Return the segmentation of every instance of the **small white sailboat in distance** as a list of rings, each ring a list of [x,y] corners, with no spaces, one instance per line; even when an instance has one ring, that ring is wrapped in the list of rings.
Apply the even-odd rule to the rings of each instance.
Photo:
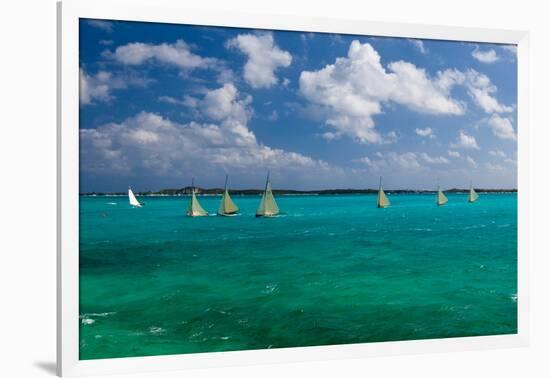
[[[380,208],[385,208],[389,206],[390,204],[390,202],[383,190],[382,187],[382,178],[380,175],[379,189],[377,199],[377,207]]]
[[[194,179],[193,177],[192,182],[191,189],[192,193],[187,212],[187,216],[195,217],[200,216],[207,216],[208,214],[202,207],[199,202],[195,194]]]
[[[468,198],[468,202],[471,203],[475,202],[479,197],[479,196],[475,191],[473,187],[471,181],[470,184],[470,188]]]
[[[132,207],[141,207],[144,205],[138,201],[131,188],[132,187],[128,187],[128,191],[129,203]]]
[[[448,201],[447,197],[444,194],[439,185],[438,184],[438,189],[436,197],[436,202],[438,206],[442,206],[446,204]]]
[[[229,194],[227,186],[228,180],[228,175],[226,174],[225,182],[224,191],[217,214],[220,216],[234,216],[238,214],[239,209],[232,200]]]
[[[279,209],[273,196],[271,187],[269,179],[269,171],[268,171],[265,188],[262,197],[260,204],[256,213],[256,217],[276,217],[279,213]]]

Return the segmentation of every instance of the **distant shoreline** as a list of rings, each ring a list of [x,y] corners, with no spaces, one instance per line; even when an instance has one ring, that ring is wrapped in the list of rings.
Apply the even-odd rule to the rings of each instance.
[[[353,194],[376,194],[379,189],[335,189],[313,190],[299,190],[273,189],[273,195],[330,195]],[[165,189],[158,191],[134,192],[139,196],[178,196],[191,194],[191,187],[187,187],[179,189]],[[436,190],[418,190],[406,189],[390,190],[384,189],[385,193],[390,194],[433,194],[437,192]],[[240,190],[229,190],[230,195],[258,195],[263,193],[263,189],[244,189]],[[207,189],[201,188],[195,188],[197,194],[202,195],[222,195],[225,189],[219,188],[211,188]],[[79,196],[125,196],[128,192],[83,192]],[[517,193],[517,189],[493,189],[473,188],[479,193]],[[454,188],[443,191],[447,193],[468,193],[469,189]]]

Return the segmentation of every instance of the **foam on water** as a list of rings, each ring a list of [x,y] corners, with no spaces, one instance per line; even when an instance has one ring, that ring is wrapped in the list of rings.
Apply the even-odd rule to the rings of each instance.
[[[166,330],[160,327],[155,326],[151,326],[149,329],[149,333],[153,335],[161,335],[165,333],[166,331]]]

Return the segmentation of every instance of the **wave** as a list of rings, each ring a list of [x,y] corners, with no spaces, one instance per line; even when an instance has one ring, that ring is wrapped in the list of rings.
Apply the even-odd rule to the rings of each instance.
[[[93,318],[99,318],[109,316],[115,314],[115,312],[106,312],[102,313],[85,313],[80,315],[79,318],[81,319],[81,323],[84,325],[90,325],[95,323],[96,321],[97,320]]]
[[[263,289],[262,292],[264,294],[270,294],[278,291],[278,285],[276,284],[267,284],[265,287],[264,291]]]
[[[104,312],[102,313],[84,313],[79,316],[82,320],[82,318],[99,317],[104,317],[116,314],[116,312]]]
[[[231,338],[228,336],[215,336],[217,337],[212,337],[209,339],[214,340],[228,340]]]
[[[464,230],[468,230],[472,229],[483,228],[488,227],[484,224],[479,224],[481,225],[474,225],[468,226],[461,228]]]
[[[165,329],[161,327],[151,326],[149,329],[149,333],[155,335],[161,335],[165,333],[166,331]]]

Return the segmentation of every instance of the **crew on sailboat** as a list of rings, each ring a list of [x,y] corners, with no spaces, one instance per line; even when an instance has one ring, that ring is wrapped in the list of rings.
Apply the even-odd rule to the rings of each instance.
[[[220,216],[232,216],[237,215],[239,209],[232,200],[229,194],[227,186],[228,179],[228,175],[226,175],[225,182],[224,194],[223,194],[217,214]]]
[[[199,202],[195,194],[194,179],[192,179],[192,184],[191,189],[192,193],[187,212],[187,216],[195,217],[200,216],[207,216],[208,214],[202,207]]]
[[[380,208],[385,208],[389,206],[390,204],[390,202],[383,190],[382,187],[382,178],[380,175],[379,192],[378,190],[377,203],[377,207]]]
[[[279,213],[279,209],[272,193],[271,185],[269,179],[269,170],[268,172],[265,187],[260,204],[256,213],[256,217],[276,217]]]
[[[444,194],[439,185],[438,184],[438,189],[436,197],[436,202],[438,206],[442,206],[446,204],[448,201],[447,197]]]
[[[479,197],[479,196],[475,191],[472,185],[472,183],[470,183],[470,188],[468,198],[468,202],[471,203],[475,202]]]
[[[129,203],[132,207],[141,207],[144,205],[138,201],[131,188],[132,187],[128,187],[128,191]]]

